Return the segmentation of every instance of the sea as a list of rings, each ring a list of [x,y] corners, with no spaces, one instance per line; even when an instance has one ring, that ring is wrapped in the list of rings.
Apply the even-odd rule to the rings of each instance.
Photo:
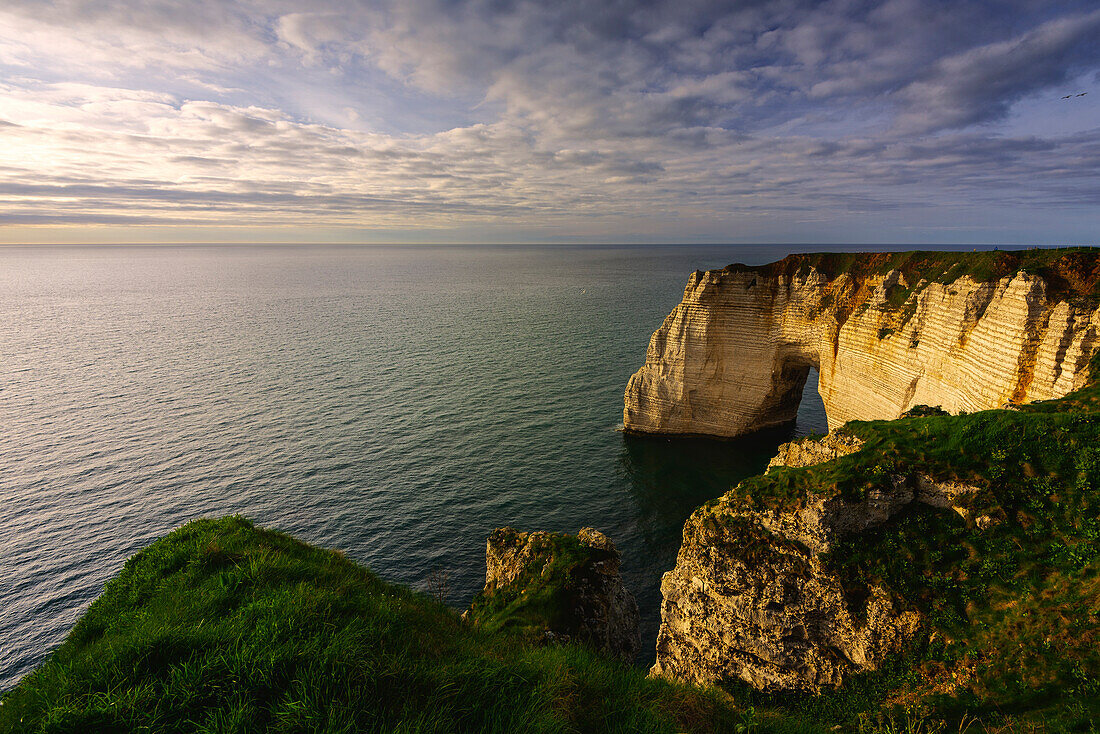
[[[795,425],[739,441],[634,437],[621,432],[624,387],[644,361],[648,339],[679,300],[690,272],[740,262],[760,264],[815,247],[422,246],[412,247],[248,246],[0,247],[0,690],[9,690],[61,643],[75,622],[133,553],[191,519],[238,514],[311,543],[341,551],[390,581],[443,592],[450,607],[463,610],[484,582],[485,539],[496,527],[573,532],[590,525],[609,535],[621,552],[624,580],[641,607],[643,646],[637,665],[650,665],[659,621],[660,579],[674,564],[684,521],[696,507],[763,469],[781,441],[827,428],[812,374]]]

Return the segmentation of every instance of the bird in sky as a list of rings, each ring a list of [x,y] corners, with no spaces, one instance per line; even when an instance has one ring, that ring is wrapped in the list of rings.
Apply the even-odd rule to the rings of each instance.
[[[1070,95],[1063,96],[1062,99],[1068,99],[1073,97],[1075,95],[1070,94]]]
[[[1080,93],[1075,96],[1077,97],[1082,97],[1086,95],[1088,93],[1086,92],[1084,93]]]

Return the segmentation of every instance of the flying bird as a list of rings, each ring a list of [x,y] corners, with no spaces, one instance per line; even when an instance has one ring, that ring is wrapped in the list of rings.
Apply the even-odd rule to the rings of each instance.
[[[1075,96],[1077,97],[1082,97],[1086,95],[1088,93],[1086,92],[1084,93],[1080,93]]]
[[[1068,99],[1074,96],[1075,95],[1070,94],[1070,95],[1063,96],[1062,99]]]

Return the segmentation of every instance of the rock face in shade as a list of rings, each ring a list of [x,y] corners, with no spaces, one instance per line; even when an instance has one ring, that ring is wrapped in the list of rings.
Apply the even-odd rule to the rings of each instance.
[[[576,536],[545,532],[525,532],[500,527],[489,536],[486,546],[486,583],[464,617],[473,623],[496,629],[504,627],[524,630],[546,641],[578,642],[628,661],[633,659],[640,647],[639,612],[634,596],[624,587],[620,573],[620,554],[607,536],[591,528],[584,528]]]
[[[874,584],[852,590],[821,558],[840,538],[883,524],[913,501],[965,513],[964,503],[978,488],[956,482],[935,482],[917,472],[892,475],[889,489],[871,491],[861,502],[810,496],[797,510],[741,510],[729,500],[736,492],[696,511],[685,524],[682,544],[674,569],[662,577],[661,624],[652,674],[705,685],[736,679],[768,691],[815,691],[840,685],[849,674],[876,669],[886,657],[900,649],[919,628],[920,618],[915,612],[899,608],[884,589]],[[786,445],[772,465],[806,466],[860,449],[850,437],[831,436],[818,441],[804,440],[798,446]]]
[[[794,420],[809,368],[819,369],[819,388],[831,430],[853,419],[894,419],[915,405],[939,406],[952,413],[990,409],[1009,404],[1061,397],[1083,386],[1100,324],[1096,308],[1060,279],[1011,270],[1002,277],[979,282],[966,275],[953,279],[936,270],[931,283],[917,272],[870,267],[890,256],[862,254],[850,270],[831,276],[800,255],[763,267],[736,266],[691,274],[682,300],[651,338],[644,366],[629,379],[624,402],[624,429],[634,432],[732,437]],[[1087,288],[1095,281],[1095,254],[1077,252],[1065,257],[1086,268]],[[938,253],[921,253],[933,261]]]

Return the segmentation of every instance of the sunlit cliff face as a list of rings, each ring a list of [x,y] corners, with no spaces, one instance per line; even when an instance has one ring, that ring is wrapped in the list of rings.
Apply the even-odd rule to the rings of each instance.
[[[0,240],[208,239],[421,240],[1080,242],[1094,236],[1100,190],[1099,11],[1092,2],[1034,3],[647,2],[629,3],[441,2],[309,3],[202,0],[190,3],[11,0],[0,7]]]
[[[938,406],[952,413],[985,411],[1008,404],[1060,398],[1085,385],[1100,313],[1093,304],[1072,303],[1052,293],[1053,287],[1042,277],[1021,272],[984,283],[963,277],[951,283],[907,282],[897,269],[884,275],[828,278],[816,270],[801,274],[729,269],[692,275],[682,300],[652,337],[643,367],[629,379],[624,398],[624,427],[630,432],[735,437],[795,420],[809,369],[819,369],[819,389],[831,430],[853,420],[894,420],[916,405]],[[890,293],[901,293],[904,299],[892,304]]]

